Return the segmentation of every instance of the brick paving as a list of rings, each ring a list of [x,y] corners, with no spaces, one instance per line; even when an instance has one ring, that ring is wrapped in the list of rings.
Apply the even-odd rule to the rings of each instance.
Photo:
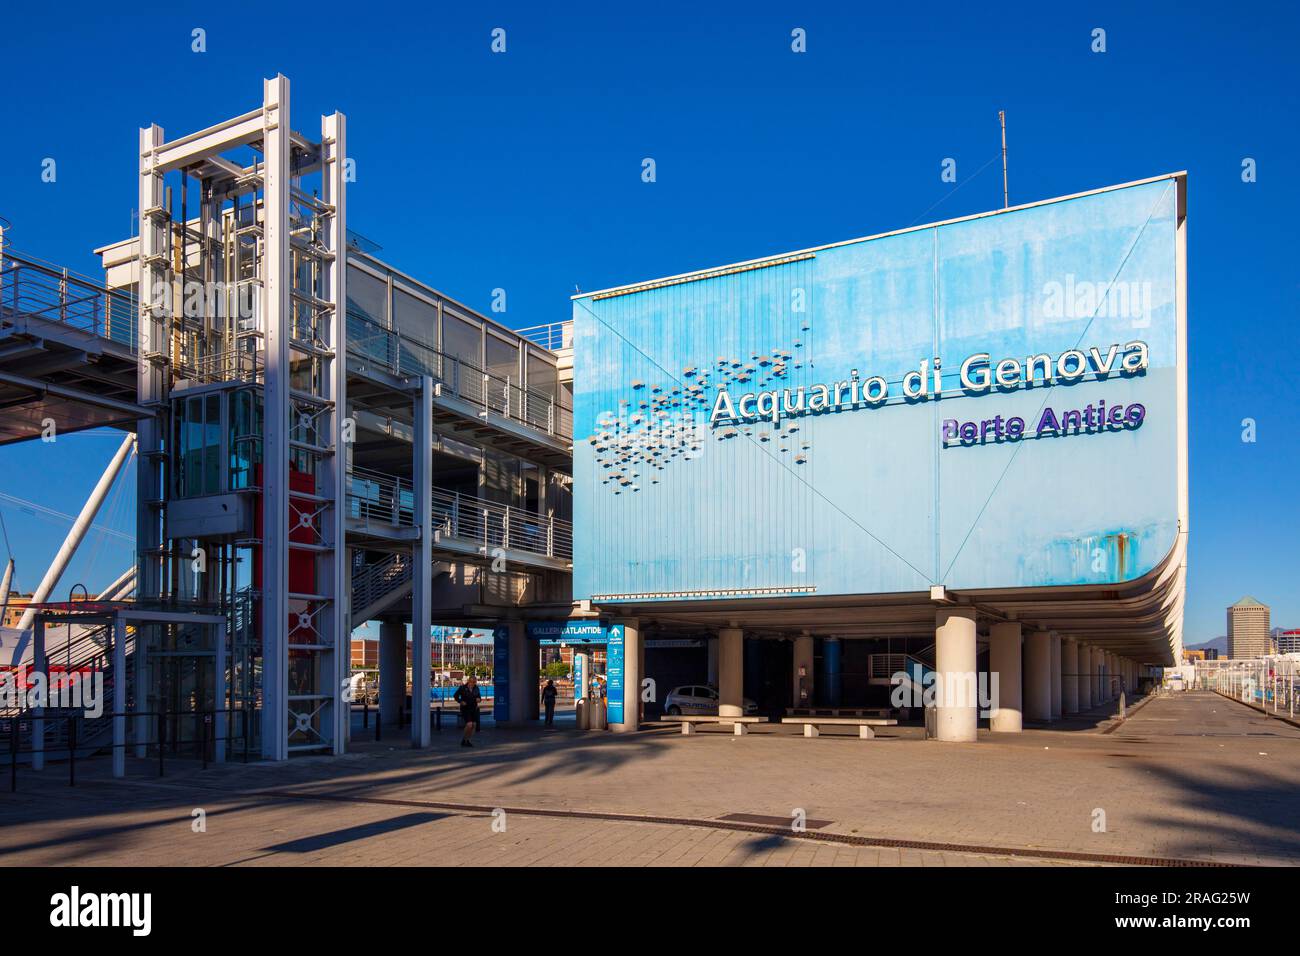
[[[780,728],[760,728],[745,738],[707,729],[691,738],[665,727],[623,737],[534,730],[487,730],[473,750],[459,748],[455,731],[443,730],[430,750],[416,753],[391,738],[381,744],[358,741],[348,756],[213,767],[173,763],[161,780],[152,762],[130,762],[128,780],[113,781],[103,758],[79,766],[77,788],[66,786],[66,766],[56,763],[41,775],[22,768],[17,794],[0,793],[0,861],[5,865],[91,864],[112,865],[445,865],[469,860],[487,865],[800,866],[899,866],[1049,865],[1060,860],[1007,856],[1010,851],[1188,859],[1239,864],[1300,862],[1300,730],[1206,691],[1152,700],[1108,734],[1081,722],[1009,736],[984,734],[974,746],[925,741],[910,727],[865,742],[846,735],[805,739]],[[680,823],[532,814],[524,810],[715,820],[732,812],[833,821],[805,838]],[[817,833],[890,841],[920,841],[931,848],[849,845],[816,839]],[[206,833],[192,832],[193,809],[206,811]],[[506,808],[504,833],[494,830],[492,808]],[[1105,815],[1105,832],[1093,832],[1098,809]]]

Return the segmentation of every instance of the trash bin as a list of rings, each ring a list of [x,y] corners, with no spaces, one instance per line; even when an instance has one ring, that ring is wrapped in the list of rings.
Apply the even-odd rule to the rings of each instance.
[[[589,729],[589,717],[587,705],[589,699],[581,699],[575,702],[576,729],[585,730]]]
[[[933,706],[923,706],[924,720],[924,735],[925,739],[935,739],[937,736],[937,709]]]
[[[607,729],[606,701],[603,697],[598,698],[594,697],[588,699],[589,721],[589,729],[594,730],[603,730]]]

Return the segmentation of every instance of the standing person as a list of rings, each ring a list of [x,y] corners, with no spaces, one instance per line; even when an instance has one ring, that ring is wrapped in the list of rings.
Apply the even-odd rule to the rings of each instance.
[[[470,675],[454,694],[454,699],[460,706],[460,713],[465,726],[461,746],[472,747],[471,738],[479,723],[479,706],[481,695],[475,676]]]
[[[553,679],[548,679],[547,683],[542,691],[542,697],[545,713],[545,725],[552,727],[558,692]]]

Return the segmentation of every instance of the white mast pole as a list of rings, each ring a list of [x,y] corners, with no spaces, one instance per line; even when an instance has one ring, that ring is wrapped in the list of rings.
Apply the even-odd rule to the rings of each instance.
[[[20,631],[31,627],[36,613],[36,605],[44,603],[57,584],[95,518],[114,481],[124,465],[134,445],[135,434],[128,434],[96,485],[37,589],[17,626]]]

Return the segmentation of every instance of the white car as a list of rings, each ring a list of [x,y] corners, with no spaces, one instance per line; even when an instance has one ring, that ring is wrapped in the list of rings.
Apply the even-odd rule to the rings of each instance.
[[[664,713],[671,716],[688,715],[716,715],[718,711],[719,694],[716,688],[706,685],[685,685],[674,688],[664,700]],[[754,713],[757,709],[756,703],[748,698],[742,698],[743,713],[747,715]]]

